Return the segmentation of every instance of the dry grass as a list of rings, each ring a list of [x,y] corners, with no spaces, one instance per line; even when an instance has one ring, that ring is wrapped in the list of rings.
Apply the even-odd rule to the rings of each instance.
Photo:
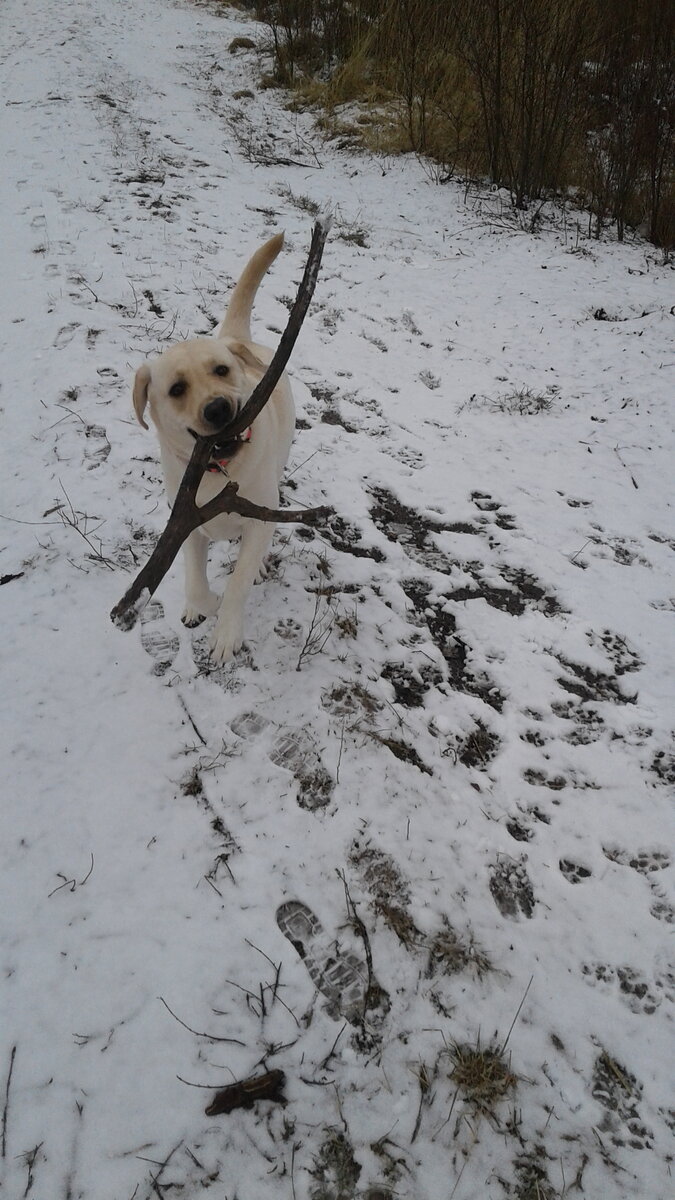
[[[452,1043],[447,1052],[451,1062],[451,1079],[456,1086],[456,1091],[470,1107],[478,1113],[495,1118],[495,1108],[516,1088],[517,1076],[511,1071],[510,1063],[501,1047],[494,1046],[482,1048],[478,1037],[475,1045]]]

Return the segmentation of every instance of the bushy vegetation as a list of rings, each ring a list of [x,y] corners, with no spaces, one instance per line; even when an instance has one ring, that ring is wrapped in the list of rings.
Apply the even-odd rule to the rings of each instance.
[[[247,4],[270,30],[276,80],[335,116],[350,101],[358,107],[360,129],[382,148],[417,151],[438,164],[438,177],[488,178],[492,184],[508,189],[514,205],[523,210],[552,195],[571,195],[591,212],[594,232],[614,221],[620,240],[628,228],[640,228],[654,243],[671,248],[675,240],[675,85],[672,68],[675,39],[675,7],[670,0],[264,0]]]

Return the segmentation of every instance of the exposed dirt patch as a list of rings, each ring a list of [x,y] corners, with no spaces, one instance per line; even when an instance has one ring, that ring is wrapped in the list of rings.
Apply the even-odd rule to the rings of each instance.
[[[461,740],[457,748],[457,758],[464,766],[482,769],[494,758],[498,751],[501,743],[499,737],[479,720],[475,724],[474,728],[465,738]]]
[[[643,665],[642,661],[637,653],[622,636],[609,630],[604,630],[597,636],[592,633],[587,636],[591,645],[600,644],[613,665],[617,676],[640,669]]]
[[[371,516],[376,526],[391,541],[400,545],[409,556],[433,569],[448,573],[454,564],[434,545],[433,534],[441,532],[470,533],[480,533],[480,527],[467,522],[449,523],[419,513],[401,502],[390,492],[382,487],[370,491],[375,503],[371,508]]]
[[[616,676],[597,671],[585,664],[576,663],[560,655],[556,655],[558,661],[569,674],[558,678],[557,682],[565,690],[577,696],[584,702],[594,702],[607,701],[619,704],[634,704],[637,699],[637,693],[630,695],[624,693],[618,683]]]
[[[327,522],[316,525],[316,529],[334,550],[358,557],[368,558],[378,563],[384,561],[385,557],[384,552],[377,547],[362,545],[363,533],[359,528],[342,517],[334,516]]]
[[[558,615],[564,611],[555,597],[547,592],[539,582],[525,570],[502,564],[498,569],[506,585],[502,588],[487,583],[482,576],[484,568],[482,563],[473,561],[458,564],[463,572],[471,576],[475,582],[475,586],[468,585],[454,590],[447,595],[449,599],[460,602],[482,599],[492,607],[515,616],[521,616],[526,610],[535,609],[550,617]]]
[[[479,672],[473,673],[468,662],[468,648],[456,632],[456,620],[453,614],[445,610],[445,598],[435,602],[430,600],[431,587],[426,581],[418,579],[408,579],[401,582],[403,590],[413,604],[417,615],[426,623],[432,638],[446,662],[451,683],[458,690],[480,698],[497,711],[502,711],[504,697],[493,682],[485,675]]]
[[[424,762],[416,750],[408,743],[399,738],[389,735],[377,733],[370,731],[370,736],[380,744],[384,746],[399,760],[414,766],[422,772],[428,775],[433,775],[432,770]]]
[[[489,520],[504,530],[512,530],[517,526],[513,515],[503,510],[503,507],[500,502],[495,501],[491,495],[476,491],[471,493],[471,498],[475,505],[482,513],[490,514],[489,519],[488,517],[482,518],[486,521]]]
[[[423,703],[425,695],[433,684],[425,681],[424,677],[402,663],[386,663],[382,671],[382,677],[392,684],[394,689],[396,702],[408,708],[420,707]],[[439,679],[437,672],[433,681],[438,683]]]

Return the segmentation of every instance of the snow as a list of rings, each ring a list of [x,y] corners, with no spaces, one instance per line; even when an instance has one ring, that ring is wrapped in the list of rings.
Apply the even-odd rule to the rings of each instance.
[[[584,216],[550,210],[536,237],[518,224],[499,195],[433,182],[414,158],[381,159],[321,141],[310,116],[286,112],[283,92],[258,89],[259,54],[227,51],[233,36],[265,34],[239,11],[173,1],[4,2],[0,16],[5,98],[0,186],[5,267],[1,325],[3,710],[1,1173],[7,1197],[122,1200],[160,1195],[326,1200],[387,1195],[434,1200],[513,1196],[666,1197],[671,1194],[673,967],[672,839],[673,729],[673,273],[653,246],[586,241]],[[212,330],[245,257],[275,230],[286,229],[286,247],[258,293],[256,336],[275,347],[304,265],[313,222],[305,198],[334,216],[313,303],[290,362],[300,419],[284,499],[293,506],[331,505],[341,520],[321,534],[289,526],[278,529],[269,577],[248,604],[247,647],[232,665],[209,668],[206,629],[180,626],[182,572],[175,566],[130,633],[114,628],[108,614],[147,557],[167,517],[156,443],[133,419],[130,383],[142,360],[179,338]],[[456,1089],[452,1046],[504,1047],[516,1088],[483,1113]],[[286,1100],[207,1119],[215,1089],[268,1069],[284,1070]],[[362,995],[368,973],[364,932],[383,999],[358,1023],[344,997]],[[438,950],[439,934],[464,949],[452,962]],[[542,411],[512,411],[526,388]],[[211,569],[223,580],[228,550],[217,547]]]

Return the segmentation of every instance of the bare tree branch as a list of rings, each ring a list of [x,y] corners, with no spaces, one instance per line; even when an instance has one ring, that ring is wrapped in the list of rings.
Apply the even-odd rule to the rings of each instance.
[[[230,481],[217,496],[200,507],[196,501],[196,495],[215,443],[225,437],[230,440],[250,426],[262,410],[283,373],[297,338],[312,297],[330,224],[329,219],[315,223],[308,259],[296,299],[278,347],[263,377],[242,410],[226,429],[208,437],[198,437],[167,523],[150,558],[111,613],[111,620],[125,631],[134,627],[140,613],[169,569],[183,543],[191,532],[220,514],[233,513],[252,519],[270,522],[298,522],[311,525],[323,520],[332,511],[326,507],[304,510],[275,510],[257,505],[238,495],[238,485]]]

